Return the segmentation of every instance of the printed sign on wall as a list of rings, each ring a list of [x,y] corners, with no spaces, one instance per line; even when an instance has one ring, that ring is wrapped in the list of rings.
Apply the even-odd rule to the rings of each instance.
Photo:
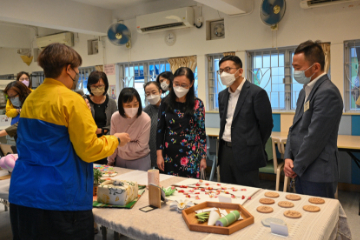
[[[102,68],[104,68],[104,72],[108,75],[115,75],[115,64],[107,64]]]
[[[109,95],[112,99],[116,100],[116,92],[115,87],[117,86],[113,85],[110,85],[109,88]]]

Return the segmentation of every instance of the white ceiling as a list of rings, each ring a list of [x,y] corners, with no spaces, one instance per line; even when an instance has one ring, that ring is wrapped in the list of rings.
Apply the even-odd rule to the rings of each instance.
[[[145,3],[159,1],[157,0],[71,0],[78,2],[95,6],[107,9],[114,10],[122,8],[126,8]]]

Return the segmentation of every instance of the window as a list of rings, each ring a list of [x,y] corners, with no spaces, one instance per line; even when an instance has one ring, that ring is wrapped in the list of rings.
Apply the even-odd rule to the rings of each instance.
[[[141,98],[143,107],[146,106],[145,95],[143,87],[144,83],[151,81],[156,81],[157,76],[161,73],[165,71],[170,71],[170,64],[165,60],[157,60],[155,61],[150,61],[134,63],[128,63],[120,64],[120,88],[127,87],[134,87],[138,92]]]
[[[32,72],[31,74],[32,86],[30,87],[35,88],[36,88],[41,84],[42,84],[45,78],[44,73],[44,72],[40,71],[42,72]]]
[[[217,110],[219,109],[218,100],[218,96],[219,92],[220,92],[226,88],[227,87],[221,84],[220,78],[217,73],[219,69],[219,63],[220,59],[224,56],[221,54],[217,54],[215,55],[209,55],[207,56],[208,60],[208,72],[207,76],[208,80],[208,84],[209,110]]]
[[[360,97],[360,86],[359,81],[360,75],[359,71],[360,53],[360,40],[353,41],[348,41],[344,43],[344,81],[345,91],[344,95],[345,105],[345,111],[360,111],[360,105],[355,104]]]
[[[16,79],[14,74],[6,74],[4,75],[0,75],[0,79],[3,80],[13,80],[14,79],[15,80]]]
[[[302,85],[297,83],[293,78],[292,59],[295,48],[289,48],[285,49],[275,49],[260,51],[254,51],[248,52],[248,72],[247,76],[248,80],[266,90],[270,100],[271,104],[273,110],[294,110],[296,107],[296,103],[300,92],[302,88]]]
[[[88,95],[90,94],[87,88],[88,78],[91,72],[95,71],[95,67],[85,67],[83,68],[79,68],[79,79],[78,84],[76,88],[78,90],[83,90],[84,94]]]

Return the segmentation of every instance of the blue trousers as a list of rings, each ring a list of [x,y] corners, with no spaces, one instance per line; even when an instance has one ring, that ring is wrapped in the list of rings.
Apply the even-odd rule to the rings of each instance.
[[[337,182],[313,182],[301,180],[301,178],[300,177],[296,177],[295,182],[296,193],[314,196],[330,198],[334,198],[334,195],[336,191],[337,186]]]

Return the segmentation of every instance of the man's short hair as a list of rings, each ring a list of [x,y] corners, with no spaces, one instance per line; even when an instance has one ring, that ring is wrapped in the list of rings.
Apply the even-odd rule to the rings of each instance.
[[[242,68],[242,63],[241,59],[237,56],[227,55],[229,56],[224,56],[219,62],[219,67],[223,62],[228,61],[233,61],[235,65],[239,68]]]
[[[295,54],[304,53],[305,59],[306,61],[310,62],[311,65],[317,62],[318,63],[321,65],[321,70],[324,70],[325,62],[325,55],[323,50],[320,44],[320,41],[316,41],[314,42],[310,40],[307,41],[302,43],[296,48],[294,55]]]
[[[73,68],[79,67],[82,63],[82,59],[80,55],[76,51],[70,47],[63,44],[57,43],[53,43],[44,48],[39,55],[38,59],[38,63],[41,68],[43,68],[45,77],[48,78],[55,78],[59,77],[63,68],[69,65]]]

